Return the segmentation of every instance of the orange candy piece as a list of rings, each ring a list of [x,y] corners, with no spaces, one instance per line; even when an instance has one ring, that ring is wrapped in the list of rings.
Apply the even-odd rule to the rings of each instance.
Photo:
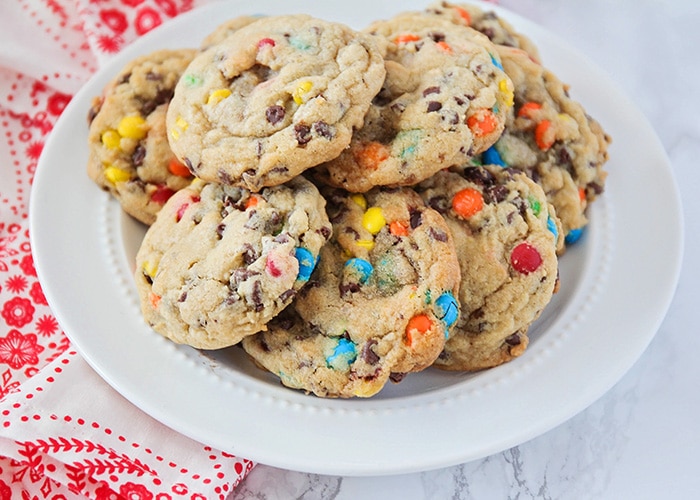
[[[248,199],[245,204],[246,209],[254,207],[258,205],[259,201],[259,200],[258,196],[252,195],[248,198]]]
[[[453,52],[451,47],[450,46],[450,45],[443,41],[436,42],[436,46],[445,52],[449,54]]]
[[[484,202],[482,193],[475,189],[469,188],[465,188],[455,194],[452,200],[452,208],[457,214],[466,219],[476,214],[482,210]]]
[[[534,102],[525,102],[521,107],[518,112],[518,116],[521,117],[532,118],[533,112],[538,110],[542,108],[541,104]]]
[[[460,16],[467,26],[471,26],[471,17],[468,11],[460,7],[454,7],[455,10],[459,16]]]
[[[551,148],[554,142],[554,137],[552,133],[548,133],[552,123],[548,120],[543,120],[538,123],[535,129],[535,141],[537,145],[541,150],[546,151]]]
[[[378,142],[371,142],[362,148],[354,153],[355,159],[361,168],[375,170],[380,164],[389,157],[389,152],[387,147]]]
[[[170,160],[168,166],[168,170],[174,175],[182,177],[190,177],[191,173],[187,167],[175,158]]]
[[[152,292],[150,292],[149,296],[149,300],[153,309],[157,309],[161,299],[161,297],[156,294]]]
[[[417,36],[419,35],[412,34],[401,34],[403,35],[398,35],[395,39],[395,43],[400,44],[407,43],[420,40],[421,37]]]
[[[431,319],[425,314],[420,314],[411,318],[408,323],[405,332],[406,337],[405,341],[408,346],[411,346],[413,341],[413,333],[416,332],[420,334],[424,334],[429,331],[432,327],[433,323]]]
[[[489,110],[481,110],[467,119],[467,124],[470,129],[477,137],[481,137],[491,133],[498,127],[498,122],[494,113]]]
[[[390,233],[395,236],[408,236],[409,232],[408,227],[405,222],[397,221],[392,221],[389,226]]]

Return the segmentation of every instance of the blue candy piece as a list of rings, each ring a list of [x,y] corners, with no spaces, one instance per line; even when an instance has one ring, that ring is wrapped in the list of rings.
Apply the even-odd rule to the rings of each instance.
[[[355,361],[357,356],[355,344],[351,341],[343,337],[340,337],[336,346],[332,354],[326,358],[326,362],[329,367],[338,370],[347,370],[351,364]]]
[[[550,232],[554,235],[555,241],[555,243],[558,238],[558,232],[555,221],[550,217],[548,217],[547,223],[547,227]]]
[[[568,245],[573,244],[579,241],[584,231],[584,227],[580,227],[582,228],[578,228],[570,230],[568,234],[565,237],[565,243]]]
[[[503,71],[503,69],[504,69],[502,65],[493,55],[494,54],[489,54],[492,62],[497,68]]]
[[[448,328],[452,326],[457,320],[459,316],[459,306],[454,296],[451,292],[445,292],[438,297],[438,298],[435,302],[435,306],[436,314],[441,320],[445,322]]]
[[[373,267],[371,263],[363,259],[359,258],[352,258],[345,262],[345,266],[350,268],[359,274],[361,283],[365,283],[369,278],[373,271]]]
[[[315,267],[317,260],[309,250],[298,246],[295,250],[295,257],[299,264],[299,270],[297,280],[304,281],[308,281]]]
[[[493,165],[498,165],[503,167],[507,166],[505,162],[502,158],[500,154],[495,147],[496,146],[492,146],[482,153],[482,163],[486,165],[492,164]]]

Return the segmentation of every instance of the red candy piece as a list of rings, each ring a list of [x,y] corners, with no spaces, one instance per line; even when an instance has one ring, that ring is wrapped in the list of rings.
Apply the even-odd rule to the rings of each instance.
[[[159,185],[156,189],[151,195],[151,201],[162,205],[176,192],[164,185]]]
[[[510,259],[512,267],[518,272],[526,275],[537,270],[543,262],[541,255],[535,247],[526,242],[524,242],[515,247],[512,252]]]
[[[176,221],[179,222],[182,218],[185,212],[190,205],[190,203],[183,203],[178,209],[176,215]],[[200,201],[200,196],[190,198],[192,203],[196,203]]]
[[[259,49],[264,47],[267,46],[274,47],[276,44],[274,40],[270,38],[262,38],[262,39],[258,41],[257,46]]]
[[[279,277],[283,274],[282,270],[278,267],[277,266],[273,260],[268,258],[266,262],[266,269],[270,276],[275,277]]]

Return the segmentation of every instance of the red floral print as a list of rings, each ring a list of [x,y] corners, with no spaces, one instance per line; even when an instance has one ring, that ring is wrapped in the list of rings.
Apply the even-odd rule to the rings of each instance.
[[[20,275],[16,275],[9,278],[8,279],[5,284],[7,290],[13,293],[19,293],[26,289],[27,285],[27,281],[25,277]]]
[[[153,495],[144,485],[140,484],[135,484],[131,482],[127,482],[120,486],[119,491],[120,495],[127,500],[153,500]]]
[[[43,346],[37,344],[37,338],[35,334],[31,334],[24,335],[17,330],[12,329],[7,336],[0,338],[0,362],[6,363],[12,368],[16,370],[21,368],[26,364],[34,365],[38,363],[38,354],[44,350]]]
[[[114,491],[105,484],[103,484],[95,490],[95,500],[122,500],[119,494]]]
[[[0,480],[0,500],[11,500],[12,496],[12,491],[11,489],[4,481]]]
[[[122,34],[128,27],[128,21],[126,15],[122,12],[116,9],[105,9],[100,11],[99,15],[101,20],[110,28],[117,34]]]
[[[5,303],[1,312],[1,313],[7,325],[20,328],[32,321],[35,309],[30,300],[22,297],[14,297],[14,298]]]
[[[154,9],[149,7],[145,7],[138,12],[135,22],[135,26],[136,32],[139,36],[144,34],[161,24],[162,20],[159,13]]]
[[[20,263],[20,267],[26,275],[37,277],[36,271],[34,267],[33,258],[31,254],[28,254],[21,259]]]
[[[47,301],[39,283],[40,282],[36,282],[32,284],[29,293],[35,304],[48,305]]]
[[[46,337],[52,335],[58,331],[59,327],[58,323],[54,317],[50,315],[45,315],[37,320],[36,325],[36,330],[39,335]]]
[[[124,41],[121,37],[117,35],[113,36],[105,35],[100,35],[98,38],[97,43],[100,50],[106,53],[117,53],[120,49],[124,42]]]
[[[59,92],[56,92],[49,96],[47,103],[47,111],[51,114],[55,116],[59,116],[73,97],[70,95]]]

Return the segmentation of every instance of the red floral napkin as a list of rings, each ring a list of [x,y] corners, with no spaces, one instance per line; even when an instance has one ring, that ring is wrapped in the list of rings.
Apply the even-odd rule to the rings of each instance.
[[[120,499],[225,498],[254,464],[200,444],[163,426],[126,401],[97,376],[75,352],[49,308],[34,270],[28,227],[28,206],[33,175],[45,142],[55,122],[76,91],[112,55],[139,36],[184,11],[203,4],[206,0],[13,0],[0,3],[0,223],[0,421],[0,499],[11,498],[63,499],[70,498]]]

